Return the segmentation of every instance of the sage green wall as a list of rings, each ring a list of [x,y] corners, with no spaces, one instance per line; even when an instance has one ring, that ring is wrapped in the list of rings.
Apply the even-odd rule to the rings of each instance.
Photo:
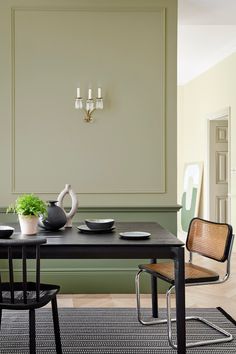
[[[0,206],[5,206],[14,200],[19,193],[34,192],[46,199],[54,199],[68,182],[78,194],[80,206],[150,206],[175,204],[177,195],[176,182],[176,10],[177,2],[172,0],[86,0],[52,0],[48,1],[10,0],[0,2],[1,76],[0,86],[2,101],[0,108],[1,123],[0,156],[3,166],[0,188]],[[99,86],[103,88],[105,110],[94,112],[95,122],[87,125],[83,120],[83,113],[73,108],[77,85],[85,96],[90,85],[94,90]]]
[[[1,103],[0,108],[1,129],[0,134],[0,160],[2,165],[0,187],[0,207],[4,208],[22,193],[34,192],[46,200],[54,200],[67,182],[71,184],[79,199],[79,218],[84,207],[88,208],[90,215],[108,216],[114,212],[113,208],[122,208],[114,216],[123,220],[140,220],[140,213],[136,210],[132,212],[126,208],[142,208],[142,220],[157,219],[171,230],[176,231],[177,196],[176,115],[176,48],[177,26],[177,1],[171,0],[34,0],[0,1],[0,41],[1,45],[0,84]],[[102,86],[104,97],[104,111],[94,112],[95,121],[90,124],[83,122],[83,113],[74,109],[74,101],[78,85],[85,96],[89,85],[95,90],[98,86]],[[54,262],[52,275],[60,278],[61,266]],[[166,208],[163,212],[150,211],[152,207]],[[89,267],[92,275],[98,265],[91,263]],[[1,214],[1,223],[12,217]],[[112,269],[113,265],[101,261],[100,268],[105,264]],[[66,264],[71,269],[77,268],[74,264]],[[91,212],[95,206],[99,211]],[[100,291],[105,291],[105,287],[101,287]],[[65,205],[70,205],[67,198]],[[87,271],[85,278],[91,274]],[[90,291],[85,287],[79,289]]]
[[[234,137],[236,130],[236,94],[235,87],[236,73],[235,69],[236,65],[236,52],[213,67],[209,70],[187,84],[178,88],[179,89],[178,100],[178,130],[179,134],[178,139],[178,190],[179,192],[178,199],[181,200],[184,164],[188,162],[197,161],[204,161],[204,169],[203,188],[201,200],[201,216],[207,217],[206,202],[207,189],[206,182],[206,177],[207,173],[206,169],[207,147],[207,120],[210,115],[230,107],[231,123],[231,168],[235,170],[236,162],[236,140]],[[236,174],[231,172],[231,220],[234,230],[236,227]]]

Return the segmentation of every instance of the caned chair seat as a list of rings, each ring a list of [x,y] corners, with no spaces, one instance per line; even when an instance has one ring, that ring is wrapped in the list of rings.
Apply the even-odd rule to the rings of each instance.
[[[203,267],[190,263],[185,263],[185,283],[211,282],[219,280],[219,274],[213,271]],[[174,262],[163,262],[165,263],[151,264],[144,264],[139,266],[139,268],[145,270],[145,271],[170,283],[173,284],[175,283],[174,268]]]

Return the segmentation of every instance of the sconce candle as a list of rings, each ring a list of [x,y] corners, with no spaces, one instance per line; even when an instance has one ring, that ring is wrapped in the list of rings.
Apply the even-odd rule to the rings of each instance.
[[[77,88],[77,98],[80,98],[81,96],[80,92],[80,88]]]
[[[89,89],[88,92],[88,99],[92,99],[92,89]]]
[[[101,88],[98,88],[98,93],[97,98],[102,98],[101,92]]]

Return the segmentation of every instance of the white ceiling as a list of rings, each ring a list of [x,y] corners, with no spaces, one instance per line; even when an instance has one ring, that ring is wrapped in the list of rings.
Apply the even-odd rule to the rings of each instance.
[[[199,75],[217,63],[236,51],[236,0],[179,0],[179,7],[178,46],[178,84],[181,85],[186,83]]]

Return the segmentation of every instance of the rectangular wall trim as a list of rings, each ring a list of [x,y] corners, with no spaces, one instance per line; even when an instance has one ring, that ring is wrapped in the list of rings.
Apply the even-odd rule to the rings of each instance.
[[[51,14],[60,13],[63,17],[63,13],[77,12],[78,13],[120,13],[130,13],[128,14],[142,13],[151,14],[156,13],[160,14],[160,24],[161,28],[160,41],[161,53],[158,59],[160,67],[158,69],[161,73],[158,89],[159,101],[160,105],[158,109],[160,113],[156,118],[160,124],[160,130],[158,133],[162,137],[160,143],[157,138],[157,147],[156,151],[158,158],[149,163],[154,167],[145,168],[147,176],[157,173],[158,177],[153,183],[153,185],[145,184],[145,177],[144,172],[140,169],[142,176],[140,185],[134,186],[130,184],[125,185],[125,179],[123,184],[114,183],[108,184],[112,180],[105,177],[108,183],[102,182],[100,186],[94,186],[93,181],[84,183],[84,186],[72,182],[75,187],[77,194],[91,195],[92,194],[153,194],[166,194],[166,94],[166,24],[165,22],[166,12],[164,7],[146,6],[139,6],[135,7],[127,6],[110,6],[92,7],[94,6],[72,8],[68,7],[27,7],[13,7],[11,14],[12,66],[12,131],[11,136],[12,150],[11,179],[12,177],[11,190],[11,194],[28,193],[33,190],[37,194],[45,195],[58,193],[58,187],[54,185],[52,179],[48,179],[46,189],[43,184],[44,176],[40,180],[41,185],[37,191],[39,182],[34,181],[33,177],[26,173],[24,180],[20,165],[20,160],[23,156],[18,153],[19,148],[24,150],[20,140],[24,133],[20,127],[21,119],[23,125],[25,121],[24,110],[20,107],[18,92],[22,92],[16,73],[16,66],[18,65],[19,57],[18,51],[19,43],[16,45],[18,33],[16,31],[16,17],[20,13],[42,13]],[[75,160],[71,158],[71,170],[73,170],[72,178],[78,175],[79,167],[75,168]],[[50,158],[44,154],[43,158],[45,163],[50,165]],[[132,163],[127,165],[129,177]],[[140,171],[135,171],[137,178],[140,174]],[[145,161],[146,151],[142,160]],[[104,117],[99,117],[101,122]],[[36,153],[40,149],[36,147]],[[135,166],[139,166],[137,160]],[[153,182],[153,176],[149,179]],[[79,171],[83,171],[82,167]],[[43,176],[45,171],[42,171]]]

